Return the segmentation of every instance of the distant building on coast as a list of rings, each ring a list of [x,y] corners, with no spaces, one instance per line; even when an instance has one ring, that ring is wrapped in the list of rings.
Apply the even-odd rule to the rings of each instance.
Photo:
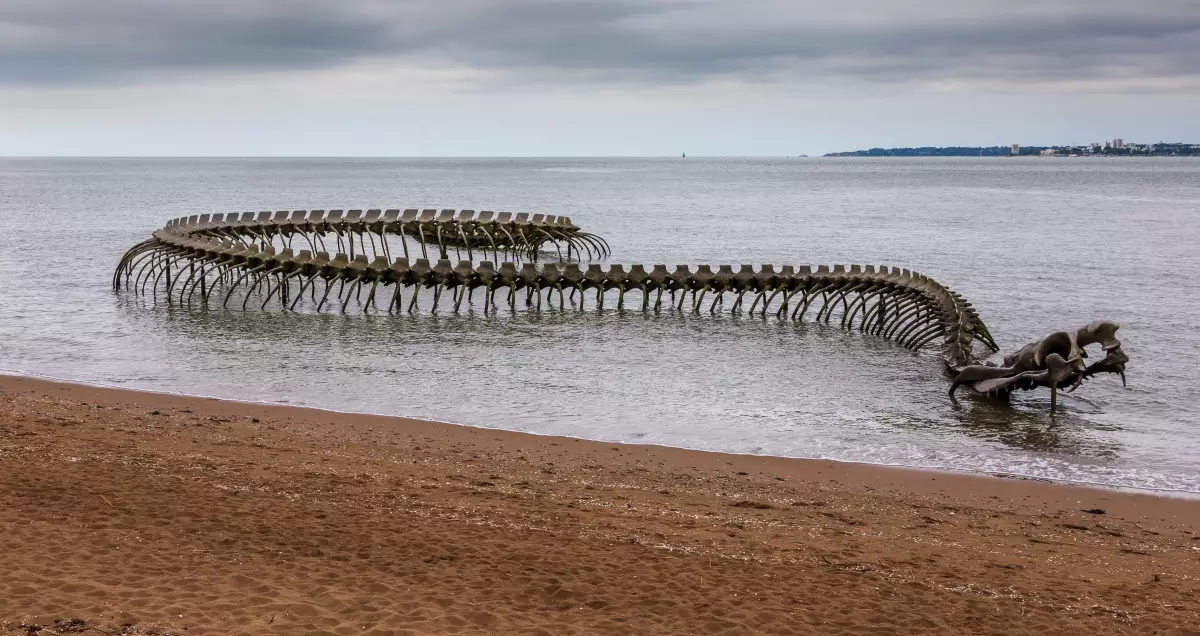
[[[1011,155],[1016,156],[1020,155],[1020,151],[1021,147],[1019,143],[1015,143],[1011,145]]]

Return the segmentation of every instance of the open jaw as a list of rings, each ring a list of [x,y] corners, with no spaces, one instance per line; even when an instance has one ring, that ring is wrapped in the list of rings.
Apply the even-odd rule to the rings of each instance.
[[[303,305],[312,310],[414,312],[422,289],[433,295],[432,311],[438,311],[445,293],[454,312],[471,306],[479,290],[484,314],[504,306],[515,312],[521,295],[527,308],[566,311],[568,299],[582,311],[587,296],[595,295],[594,308],[603,310],[607,291],[617,290],[616,309],[626,309],[627,296],[644,311],[687,311],[722,310],[798,322],[808,315],[812,320],[885,338],[916,352],[939,341],[941,357],[952,377],[950,396],[961,386],[1005,400],[1014,391],[1050,387],[1052,413],[1057,407],[1058,390],[1073,391],[1086,380],[1102,373],[1118,373],[1124,385],[1127,358],[1115,336],[1118,324],[1097,321],[1073,332],[1055,332],[1003,358],[1003,363],[981,362],[975,355],[976,342],[989,355],[1000,350],[970,302],[933,279],[907,269],[873,265],[791,266],[676,265],[602,265],[583,261],[606,258],[612,253],[605,239],[581,230],[568,216],[465,210],[369,209],[231,213],[175,218],[124,254],[113,275],[113,288],[188,307],[234,306],[291,311]],[[1086,366],[1086,347],[1098,343],[1107,354],[1102,360]]]
[[[966,385],[978,392],[1006,399],[1015,390],[1032,390],[1042,386],[1051,390],[1051,411],[1056,409],[1058,391],[1072,392],[1088,379],[1102,373],[1118,374],[1124,387],[1126,383],[1125,365],[1129,360],[1115,334],[1120,325],[1112,322],[1098,321],[1072,332],[1060,331],[1027,345],[1015,353],[1005,357],[1002,364],[993,363],[968,365],[956,371],[950,390],[951,397],[959,386]],[[1086,347],[1097,343],[1105,353],[1104,358],[1090,365],[1085,364],[1084,359],[1088,357]]]

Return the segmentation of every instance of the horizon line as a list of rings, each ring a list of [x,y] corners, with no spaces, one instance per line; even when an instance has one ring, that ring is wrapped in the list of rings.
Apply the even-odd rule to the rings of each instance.
[[[192,155],[0,155],[0,160],[104,159],[179,159],[184,160],[207,159],[357,159],[393,160],[484,159],[548,159],[681,159],[831,159],[840,158],[867,159],[980,158],[969,156],[927,156],[893,157],[871,156],[849,157],[829,156],[843,153],[864,152],[870,149],[850,151],[838,151],[831,153],[784,155],[689,155],[685,157],[678,155],[407,155],[208,155],[204,154]],[[989,148],[989,146],[957,146],[965,148]]]
[[[208,154],[186,155],[56,155],[14,155],[0,154],[0,159],[203,159],[207,158],[216,159],[595,159],[599,158],[610,159],[733,158],[817,158],[825,155],[809,155],[803,154],[785,155],[690,155],[682,158],[681,154],[667,155],[353,155],[345,154],[323,155],[228,155]]]

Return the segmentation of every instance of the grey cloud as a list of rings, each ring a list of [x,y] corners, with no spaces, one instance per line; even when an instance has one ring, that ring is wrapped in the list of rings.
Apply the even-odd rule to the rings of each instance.
[[[304,3],[250,0],[236,4],[227,2],[179,2],[175,0],[114,0],[106,3],[83,0],[16,0],[0,5],[0,81],[49,83],[130,78],[144,73],[218,69],[259,70],[310,68],[336,64],[371,51],[385,51],[392,47],[390,26],[354,10],[336,11],[331,3]]]
[[[904,4],[885,0],[557,0],[206,0],[5,0],[0,6],[0,84],[135,81],[193,71],[293,70],[332,67],[363,58],[392,58],[451,63],[565,81],[632,81],[691,82],[721,76],[778,81],[799,78],[847,77],[876,82],[961,78],[1021,82],[1118,79],[1128,77],[1175,78],[1200,76],[1200,4],[1191,0],[1133,3],[1122,0],[910,0]]]

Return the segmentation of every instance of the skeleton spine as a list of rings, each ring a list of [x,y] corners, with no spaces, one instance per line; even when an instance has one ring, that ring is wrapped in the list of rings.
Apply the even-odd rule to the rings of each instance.
[[[171,304],[293,310],[302,305],[323,309],[399,312],[414,311],[421,290],[432,290],[434,310],[460,311],[481,301],[484,313],[527,306],[564,311],[570,306],[581,311],[590,299],[595,308],[604,309],[606,292],[617,291],[616,308],[661,312],[664,294],[671,300],[666,309],[696,313],[723,310],[774,319],[831,323],[884,337],[915,351],[939,341],[944,362],[953,371],[973,363],[974,340],[995,351],[999,348],[968,301],[925,275],[889,266],[785,266],[776,272],[774,266],[699,266],[587,265],[585,270],[578,261],[607,258],[611,249],[601,237],[582,231],[568,217],[471,211],[374,209],[202,215],[174,219],[125,253],[114,272],[113,286]],[[552,262],[538,264],[539,257],[553,256]]]

